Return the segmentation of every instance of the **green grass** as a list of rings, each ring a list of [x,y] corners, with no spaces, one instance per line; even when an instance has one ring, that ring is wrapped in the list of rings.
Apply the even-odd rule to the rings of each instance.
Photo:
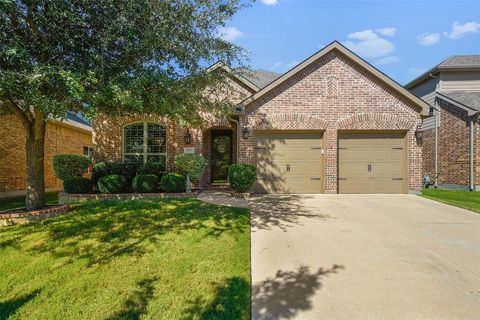
[[[68,214],[34,223],[0,228],[0,319],[225,319],[249,319],[250,309],[250,239],[248,210],[211,205],[194,199],[92,202],[75,206]]]
[[[431,199],[448,204],[466,209],[480,213],[480,192],[474,192],[459,190],[430,189],[423,189],[422,192],[422,196]]]
[[[25,196],[15,196],[17,197],[0,198],[0,211],[5,210],[23,207],[25,206]],[[58,202],[58,192],[51,192],[45,194],[46,202],[48,205],[57,204]]]

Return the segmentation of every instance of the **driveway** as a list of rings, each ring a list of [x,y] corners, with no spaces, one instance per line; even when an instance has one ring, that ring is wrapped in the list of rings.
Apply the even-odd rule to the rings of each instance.
[[[442,204],[413,195],[267,195],[251,198],[252,219],[252,319],[478,319],[480,315],[480,214]]]

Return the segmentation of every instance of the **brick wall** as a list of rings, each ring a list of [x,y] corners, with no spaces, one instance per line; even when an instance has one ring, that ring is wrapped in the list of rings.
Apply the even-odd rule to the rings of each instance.
[[[25,190],[26,186],[26,165],[25,142],[25,135],[23,127],[19,120],[13,115],[1,116],[0,136],[3,138],[0,147],[0,153],[3,157],[0,161],[0,193],[6,193],[19,192]],[[88,132],[65,125],[54,121],[47,123],[45,142],[45,185],[47,189],[62,189],[62,182],[55,177],[52,165],[52,159],[55,154],[60,153],[72,153],[83,154],[83,146],[92,146],[92,134]]]
[[[325,193],[337,193],[337,152],[338,130],[392,130],[405,131],[408,144],[409,190],[419,190],[421,186],[422,168],[421,148],[414,135],[416,128],[422,122],[415,106],[386,85],[380,82],[340,53],[332,52],[324,56],[258,99],[246,106],[247,116],[242,119],[242,129],[247,126],[252,132],[248,139],[240,139],[240,162],[254,163],[254,131],[268,129],[292,130],[314,129],[324,131],[325,147]]]

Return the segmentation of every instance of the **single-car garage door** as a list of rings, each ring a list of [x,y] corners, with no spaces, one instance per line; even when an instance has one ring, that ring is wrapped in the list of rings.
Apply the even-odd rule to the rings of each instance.
[[[278,193],[318,193],[323,192],[323,133],[314,133],[256,132],[256,153],[258,184],[255,191],[259,192]]]
[[[407,189],[407,155],[405,143],[405,133],[375,133],[363,132],[361,133],[340,133],[338,144],[338,183],[339,193],[405,193]]]

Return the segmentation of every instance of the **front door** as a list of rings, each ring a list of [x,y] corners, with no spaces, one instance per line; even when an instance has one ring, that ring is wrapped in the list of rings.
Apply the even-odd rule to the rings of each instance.
[[[212,130],[212,137],[211,170],[211,177],[212,183],[223,183],[227,181],[228,171],[229,167],[232,163],[232,130]]]

